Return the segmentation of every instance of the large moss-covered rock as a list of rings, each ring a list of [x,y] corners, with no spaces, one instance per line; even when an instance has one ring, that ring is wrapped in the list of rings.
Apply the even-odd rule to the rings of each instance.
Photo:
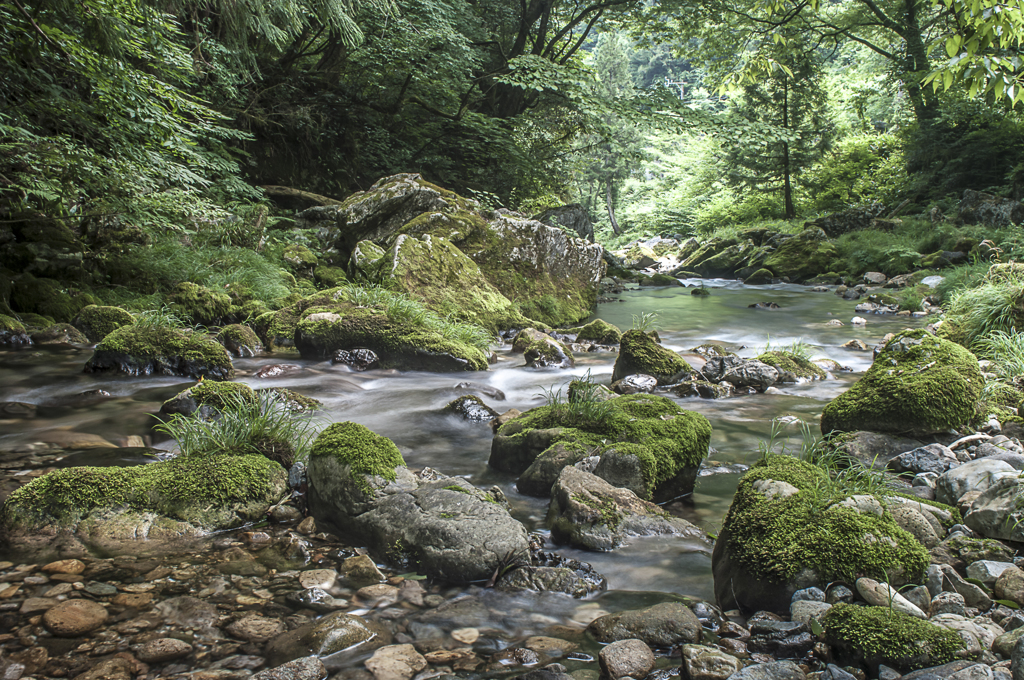
[[[591,342],[602,345],[612,345],[619,344],[623,333],[615,326],[600,319],[596,319],[585,325],[579,329],[577,336],[577,342]]]
[[[575,360],[569,348],[554,338],[533,328],[527,328],[520,332],[513,341],[512,348],[514,352],[523,354],[527,365],[534,368],[572,368],[575,364]]]
[[[83,345],[88,344],[88,340],[85,335],[71,324],[63,323],[49,326],[42,330],[31,334],[32,340],[36,345],[55,344],[78,344]]]
[[[679,381],[683,375],[691,371],[688,364],[676,353],[663,347],[647,334],[642,331],[634,329],[626,332],[621,336],[619,353],[614,366],[612,378],[613,382],[634,374],[643,374],[655,377],[660,385],[670,384]]]
[[[754,359],[773,367],[779,372],[779,382],[792,382],[800,379],[817,380],[826,378],[826,372],[821,368],[808,359],[790,352],[781,350],[763,352]]]
[[[741,480],[715,547],[712,563],[717,601],[723,609],[766,610],[787,614],[794,591],[811,586],[823,587],[836,580],[852,583],[863,575],[898,585],[920,577],[929,563],[928,551],[910,534],[902,529],[886,509],[881,516],[862,512],[827,495],[824,470],[787,456],[771,456],[755,465]]]
[[[355,423],[335,423],[319,435],[312,448],[307,473],[310,509],[317,521],[336,528],[339,533],[367,545],[374,556],[402,570],[412,570],[448,581],[460,583],[489,579],[501,565],[528,561],[527,535],[524,526],[510,516],[505,499],[480,490],[460,478],[438,477],[436,472],[423,478],[408,471],[400,453],[392,442]]]
[[[513,303],[496,289],[483,275],[479,266],[444,237],[425,234],[418,237],[402,234],[397,237],[394,244],[379,261],[374,280],[388,282],[391,288],[402,291],[423,302],[431,309],[452,314],[458,318],[481,326],[492,332],[529,323]]]
[[[72,532],[84,543],[107,548],[123,548],[135,541],[170,539],[237,527],[264,517],[268,509],[287,493],[287,473],[280,465],[261,456],[180,456],[167,461],[131,467],[83,467],[59,469],[32,481],[9,496],[0,512],[0,528],[8,543],[26,547],[42,547],[59,533]]]
[[[904,673],[917,669],[942,665],[957,659],[966,646],[957,632],[885,607],[865,607],[840,603],[833,606],[823,618],[827,641],[841,662],[867,666],[875,671],[883,664]]]
[[[131,325],[120,328],[107,335],[98,345],[85,367],[86,372],[114,371],[136,376],[156,374],[187,376],[195,378],[206,377],[220,380],[230,378],[233,374],[231,359],[222,345],[201,334],[168,327],[156,327]]]
[[[338,236],[334,240],[343,260],[348,260],[360,241],[372,241],[389,251],[400,234],[420,237],[425,234],[446,239],[476,264],[487,283],[512,303],[510,311],[552,325],[577,322],[588,317],[596,299],[597,289],[603,270],[602,247],[570,235],[561,229],[521,217],[484,210],[479,204],[425,181],[419,175],[405,174],[383,179],[365,192],[356,193],[335,209]],[[479,299],[475,302],[490,308],[492,301],[489,289],[461,292]],[[443,305],[436,310],[443,315],[461,310]],[[444,284],[435,284],[431,287],[439,291]],[[423,299],[429,304],[435,302],[425,295]],[[428,271],[420,264],[420,271],[425,275]]]
[[[348,273],[355,280],[369,280],[373,278],[380,262],[385,257],[385,250],[371,241],[365,240],[359,242],[354,246],[348,261]]]
[[[270,351],[294,350],[294,342],[295,330],[299,320],[299,311],[291,306],[275,311],[265,313],[257,317],[253,323],[253,329],[265,348]]]
[[[457,371],[487,370],[487,357],[481,350],[456,340],[448,339],[433,331],[401,322],[392,321],[378,311],[338,303],[329,311],[317,312],[315,307],[308,310],[295,327],[295,346],[305,358],[329,359],[339,350],[370,349],[379,357],[380,367],[406,370]]]
[[[239,357],[252,357],[263,349],[260,339],[252,329],[240,324],[233,324],[224,327],[217,332],[216,339],[221,344],[233,355]]]
[[[134,323],[134,316],[127,311],[119,307],[94,305],[83,307],[74,320],[73,325],[84,334],[92,342],[99,342],[114,330]]]
[[[232,302],[230,296],[225,293],[216,292],[205,287],[191,282],[184,282],[177,285],[167,297],[172,306],[186,316],[193,323],[203,325],[219,325],[231,311]]]
[[[787,277],[793,281],[800,281],[831,270],[833,261],[836,257],[835,247],[829,243],[825,234],[820,228],[810,228],[782,242],[770,256],[764,261],[763,266],[779,277]]]
[[[571,402],[535,408],[501,426],[493,439],[489,465],[501,471],[524,474],[533,466],[542,467],[547,471],[532,470],[523,477],[535,480],[520,490],[537,495],[546,495],[563,466],[573,464],[581,455],[605,457],[629,458],[607,468],[612,472],[630,461],[639,473],[637,482],[628,486],[642,498],[659,502],[691,493],[700,463],[708,454],[712,426],[704,416],[683,409],[671,399],[647,394],[636,394],[615,397],[589,407]]]
[[[822,413],[821,428],[823,433],[864,430],[900,434],[931,434],[959,427],[971,420],[984,383],[976,357],[961,346],[931,335],[926,330],[913,330],[901,333],[892,338],[878,354],[869,370],[854,386],[826,405]]]

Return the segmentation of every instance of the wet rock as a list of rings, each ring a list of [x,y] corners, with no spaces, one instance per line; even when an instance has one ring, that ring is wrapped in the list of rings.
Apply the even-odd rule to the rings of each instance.
[[[169,661],[187,656],[194,650],[191,645],[181,640],[173,638],[160,638],[146,642],[135,651],[135,656],[142,662],[149,664],[165,663]]]
[[[607,587],[607,581],[599,574],[593,572],[587,573],[565,567],[525,566],[505,573],[495,586],[500,590],[509,591],[560,592],[576,598],[585,598],[602,591]]]
[[[363,584],[378,583],[385,580],[384,576],[370,557],[366,555],[358,555],[346,559],[343,563],[341,568],[346,577],[357,584]]]
[[[281,620],[255,615],[251,615],[240,619],[227,626],[226,632],[233,637],[250,642],[264,643],[274,638],[286,631],[286,626]]]
[[[291,661],[275,668],[265,670],[251,676],[251,680],[321,680],[327,675],[327,671],[323,663],[315,655]]]
[[[940,475],[953,467],[959,466],[960,462],[952,451],[947,447],[940,444],[930,444],[898,455],[889,460],[887,464],[888,469],[898,473],[905,472],[912,472],[916,474],[927,472],[932,472]]]
[[[528,366],[535,368],[571,368],[576,364],[571,351],[564,344],[544,333],[532,328],[527,328],[520,332],[513,341],[512,348],[514,352],[522,352]]]
[[[79,637],[99,628],[106,621],[108,614],[106,609],[98,603],[88,600],[77,599],[66,601],[49,608],[43,616],[43,622],[46,628],[54,635],[58,637]]]
[[[340,612],[333,612],[313,622],[302,625],[271,640],[264,649],[269,664],[276,666],[309,655],[324,657],[339,651],[357,647],[365,653],[390,643],[390,633],[375,624],[371,624],[359,617]]]
[[[217,621],[219,617],[216,606],[210,603],[191,596],[179,596],[162,601],[155,606],[157,610],[167,623],[189,629],[202,629],[212,627]]]
[[[133,676],[133,667],[130,661],[123,658],[116,657],[99,662],[94,668],[75,676],[75,680],[131,680]]]
[[[410,644],[388,646],[377,649],[371,658],[365,662],[366,667],[373,675],[376,680],[409,680],[417,673],[427,667],[427,660]]]
[[[680,397],[688,397],[695,396],[706,399],[721,399],[731,397],[733,393],[732,386],[728,383],[721,383],[717,384],[701,380],[696,380],[692,381],[683,381],[671,387],[672,393]]]
[[[611,388],[615,393],[622,394],[652,393],[658,383],[657,378],[648,375],[638,374],[633,374],[612,383]]]
[[[681,647],[683,663],[690,680],[725,680],[740,669],[740,661],[735,657],[712,647],[686,644]]]
[[[794,621],[787,622],[783,621],[763,620],[750,623],[750,638],[747,642],[748,649],[752,652],[770,654],[777,658],[801,658],[815,646],[816,638],[810,635],[807,625]]]
[[[151,328],[133,325],[119,328],[108,335],[99,343],[85,367],[87,373],[113,371],[135,376],[143,376],[155,374],[186,376],[197,378],[202,376],[222,380],[230,379],[233,374],[231,360],[226,350],[217,342],[196,333],[187,333],[176,329],[155,327]]]
[[[296,374],[303,370],[301,366],[293,364],[272,364],[274,365],[265,366],[257,370],[254,376],[261,379],[272,379]]]
[[[505,393],[501,390],[492,386],[480,383],[464,381],[455,385],[454,390],[461,391],[468,391],[482,395],[497,401],[505,401],[506,397]]]
[[[604,673],[613,680],[628,677],[639,679],[645,678],[654,666],[655,660],[653,652],[643,641],[636,639],[627,639],[614,642],[603,648],[599,654],[599,662]]]
[[[346,607],[348,603],[345,599],[336,598],[320,588],[315,587],[304,589],[286,596],[286,600],[290,603],[301,608],[307,608],[320,613],[326,613],[335,611]]]
[[[478,397],[471,395],[466,395],[458,398],[447,404],[444,409],[444,413],[449,413],[457,415],[468,421],[481,422],[491,421],[497,418],[499,414],[494,410],[488,406]]]
[[[701,624],[690,608],[683,604],[675,602],[667,602],[642,609],[625,611],[599,617],[590,623],[587,630],[598,642],[606,643],[633,638],[640,640],[654,647],[670,647],[675,645],[699,642],[701,635]]]
[[[628,536],[668,534],[702,538],[703,532],[685,520],[665,515],[658,506],[639,498],[629,490],[615,487],[597,476],[572,467],[565,467],[552,488],[552,498],[548,513],[548,524],[551,528],[552,539],[558,544],[567,544],[591,550],[609,550],[621,545]]]
[[[68,559],[66,560],[61,560],[49,563],[41,567],[41,571],[50,574],[70,574],[75,575],[80,574],[85,570],[86,566],[82,561],[75,559]]]
[[[860,339],[853,339],[842,345],[841,347],[845,349],[851,350],[862,351],[867,351],[871,348]]]
[[[41,331],[33,333],[31,335],[32,342],[37,345],[72,344],[78,344],[83,345],[88,343],[86,336],[70,324],[55,324]]]
[[[749,360],[734,356],[710,358],[700,372],[709,382],[716,383],[726,382],[737,388],[746,387],[752,387],[762,391],[779,380],[779,371],[773,367],[756,360]]]
[[[776,661],[748,666],[731,676],[730,680],[805,680],[806,676],[800,666],[791,661]]]
[[[373,351],[366,349],[343,350],[343,349],[335,352],[331,359],[331,364],[344,364],[356,371],[364,371],[376,368],[379,364],[379,357]]]
[[[677,353],[663,347],[646,333],[635,329],[623,333],[620,343],[620,350],[614,366],[612,378],[613,382],[635,374],[649,375],[657,379],[659,385],[675,384],[692,369]]]
[[[924,445],[920,440],[894,435],[864,431],[857,431],[843,436],[837,443],[838,451],[867,466],[880,470],[884,470],[892,459],[906,452],[920,448]]]

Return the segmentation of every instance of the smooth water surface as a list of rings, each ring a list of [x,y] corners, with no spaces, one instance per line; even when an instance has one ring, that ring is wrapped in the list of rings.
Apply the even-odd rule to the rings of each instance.
[[[828,357],[853,370],[837,373],[829,380],[784,386],[777,394],[748,395],[724,400],[677,399],[684,407],[704,414],[713,424],[711,460],[723,464],[750,464],[758,458],[758,444],[767,437],[773,419],[787,417],[786,436],[795,443],[799,438],[798,421],[808,422],[816,432],[822,406],[845,389],[871,362],[871,353],[844,350],[840,345],[857,337],[873,347],[886,333],[922,323],[906,317],[866,315],[866,326],[850,325],[856,303],[794,284],[751,287],[732,281],[710,280],[711,296],[699,297],[682,287],[629,290],[600,305],[594,314],[626,331],[637,314],[652,313],[663,344],[686,355],[696,344],[719,343],[745,357],[800,341],[810,346],[814,357]],[[543,531],[547,501],[517,494],[513,477],[487,468],[492,433],[488,424],[469,423],[440,412],[449,401],[466,392],[454,388],[464,380],[502,390],[506,399],[483,398],[500,413],[513,407],[522,411],[544,404],[543,390],[555,389],[588,372],[596,381],[609,383],[616,354],[597,352],[578,356],[575,370],[530,370],[507,346],[497,349],[499,360],[488,372],[455,374],[378,371],[355,373],[345,367],[279,354],[235,361],[237,379],[254,387],[289,387],[324,402],[323,422],[352,420],[394,440],[411,468],[433,467],[448,474],[463,476],[479,487],[501,486],[512,504],[514,513],[531,531]],[[77,433],[96,435],[119,446],[144,444],[170,450],[174,442],[160,441],[150,429],[161,402],[193,383],[184,379],[166,377],[130,378],[82,373],[89,348],[62,348],[0,352],[0,401],[34,404],[38,413],[33,419],[0,416],[0,452],[34,441],[73,442]],[[608,578],[611,590],[670,592],[713,600],[710,556],[706,545],[690,540],[659,537],[634,540],[629,546],[607,554],[562,549],[560,553],[590,562]],[[700,477],[691,507],[677,503],[668,509],[714,532],[720,527],[741,473],[733,472]],[[92,449],[71,454],[58,464],[140,464],[148,458],[110,449]],[[254,378],[259,368],[274,364],[291,364],[295,368],[278,379]],[[18,454],[1,454],[0,467],[17,470]],[[781,309],[751,309],[750,304],[775,301]],[[105,390],[110,396],[81,395],[94,390]],[[830,319],[841,319],[842,327],[826,325]]]

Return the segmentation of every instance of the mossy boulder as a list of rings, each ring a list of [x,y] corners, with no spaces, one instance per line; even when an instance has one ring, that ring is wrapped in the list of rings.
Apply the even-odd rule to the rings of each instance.
[[[248,327],[240,324],[234,324],[224,327],[214,336],[218,342],[223,345],[228,352],[237,357],[252,357],[263,349],[261,341],[254,331]]]
[[[35,332],[31,335],[33,343],[38,345],[53,344],[78,344],[83,345],[88,344],[88,340],[84,334],[72,325],[67,323],[52,325],[40,331]]]
[[[205,456],[180,456],[167,461],[131,467],[81,467],[60,469],[39,477],[10,495],[0,511],[0,529],[9,545],[43,548],[59,534],[71,531],[86,545],[107,549],[129,549],[139,541],[172,540],[240,526],[263,518],[270,507],[287,494],[287,473],[280,465],[261,456]]]
[[[492,468],[533,478],[532,494],[547,495],[562,466],[574,464],[573,452],[589,456],[629,458],[620,462],[636,469],[638,481],[631,486],[640,498],[662,502],[692,492],[698,467],[708,453],[712,426],[703,415],[683,409],[669,398],[645,394],[634,394],[614,397],[587,404],[574,401],[535,408],[502,425],[493,439],[489,463]],[[537,475],[528,468],[548,467],[546,475]],[[557,459],[563,465],[549,465],[549,459]]]
[[[513,341],[512,348],[515,353],[523,353],[527,366],[535,368],[571,368],[575,366],[575,360],[568,347],[554,338],[534,328],[528,328],[521,331]]]
[[[9,316],[0,314],[0,345],[18,347],[32,344],[32,341],[24,325],[19,321]]]
[[[615,326],[600,319],[596,319],[585,325],[579,329],[577,336],[577,342],[590,342],[602,345],[614,345],[619,344],[623,333]]]
[[[690,367],[678,354],[662,346],[647,334],[639,330],[634,329],[626,332],[621,336],[619,353],[614,366],[612,381],[617,381],[629,375],[643,374],[655,377],[661,386],[679,381],[683,375],[690,372]]]
[[[92,342],[99,342],[111,332],[120,328],[134,323],[134,316],[123,308],[112,306],[90,305],[81,309],[74,320],[73,325],[84,334]]]
[[[918,329],[903,332],[893,337],[877,355],[872,365],[861,379],[848,390],[825,406],[821,421],[821,430],[824,434],[862,430],[899,434],[932,434],[963,426],[972,420],[984,383],[976,357],[961,346]]]
[[[266,313],[257,317],[253,323],[253,329],[265,348],[269,351],[294,350],[294,336],[300,313],[295,308],[287,307],[276,311]]]
[[[373,278],[380,262],[385,257],[385,250],[371,241],[360,241],[353,247],[348,263],[348,273],[355,280],[369,280]]]
[[[704,257],[700,257],[700,252],[691,257],[683,264],[684,268],[694,270],[704,277],[733,277],[741,270],[759,267],[764,260],[766,253],[765,249],[757,246],[750,240],[745,240],[728,246],[720,250],[714,249]]]
[[[402,370],[453,371],[487,370],[487,356],[481,350],[458,341],[448,339],[433,331],[400,322],[391,321],[381,313],[374,310],[338,304],[333,311],[316,312],[309,308],[295,329],[295,345],[304,358],[329,359],[339,350],[369,349],[378,356],[381,368],[394,368]]]
[[[226,406],[238,401],[256,402],[256,394],[249,386],[242,383],[223,381],[202,381],[191,387],[184,390],[162,404],[160,412],[166,414],[192,415],[198,411],[199,416],[204,418],[209,417]]]
[[[317,266],[318,262],[316,255],[306,247],[298,244],[294,244],[286,247],[282,253],[282,258],[287,266],[298,276],[307,277],[311,275]]]
[[[623,263],[627,268],[642,269],[656,264],[659,257],[657,253],[652,249],[638,243],[628,250],[623,257]]]
[[[773,455],[760,461],[741,479],[714,550],[712,563],[716,598],[721,608],[753,612],[761,609],[788,615],[791,597],[794,591],[813,586],[824,587],[833,581],[853,582],[862,575],[898,585],[921,578],[930,561],[927,550],[910,534],[901,528],[884,505],[880,516],[842,504],[843,494],[829,495],[826,470],[787,456]]]
[[[219,325],[231,311],[232,301],[229,295],[225,293],[216,292],[205,287],[191,282],[182,282],[175,287],[167,297],[168,302],[178,311],[196,324],[205,325]]]
[[[779,382],[795,382],[800,379],[813,380],[825,379],[827,375],[825,371],[808,359],[788,351],[773,350],[765,352],[757,356],[755,360],[773,367],[779,372]]]
[[[762,268],[755,271],[742,281],[746,285],[768,285],[773,283],[774,275],[768,269]]]
[[[220,380],[229,379],[233,374],[231,360],[223,346],[202,334],[168,327],[132,325],[120,328],[107,335],[96,347],[93,355],[86,364],[85,372],[98,372],[113,371],[135,376],[156,374],[186,376],[195,378],[204,377]]]
[[[397,237],[394,244],[379,261],[374,280],[384,282],[392,289],[399,290],[424,303],[428,308],[480,326],[494,333],[500,330],[520,326],[529,323],[510,300],[498,291],[484,276],[479,266],[447,239],[440,236],[425,234],[417,237],[403,234]]]
[[[646,280],[640,283],[643,286],[655,286],[659,287],[668,286],[682,286],[681,282],[677,279],[675,277],[659,273],[646,278]]]
[[[777,277],[786,277],[795,282],[804,280],[831,270],[837,255],[835,248],[828,240],[823,230],[815,227],[806,229],[800,233],[782,242],[764,261],[763,267],[769,270]]]
[[[89,305],[100,304],[100,300],[91,294],[74,288],[67,288],[56,280],[44,278],[36,278],[26,273],[15,278],[10,299],[10,307],[19,314],[32,313],[48,317],[57,322],[71,322],[80,310]]]
[[[345,271],[343,268],[326,265],[320,265],[313,271],[314,279],[318,285],[324,288],[334,288],[345,284],[349,281]]]
[[[505,499],[480,490],[460,478],[417,477],[407,469],[400,453],[392,442],[355,423],[335,423],[322,432],[312,447],[308,471],[310,509],[317,521],[336,529],[341,535],[367,545],[372,555],[402,570],[411,570],[447,581],[462,583],[487,579],[506,562],[520,563],[529,559],[526,529],[510,516]]]
[[[822,619],[827,641],[839,662],[859,666],[863,664],[876,674],[879,665],[883,664],[904,673],[923,668],[938,666],[953,661],[966,651],[964,642],[957,632],[885,607],[869,607],[838,603],[831,608]]]

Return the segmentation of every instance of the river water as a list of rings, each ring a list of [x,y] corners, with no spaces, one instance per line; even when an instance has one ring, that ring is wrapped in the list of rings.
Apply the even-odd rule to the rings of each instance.
[[[682,353],[701,343],[719,343],[743,356],[755,356],[768,345],[777,348],[799,340],[810,346],[814,358],[832,358],[853,371],[835,373],[828,380],[783,386],[778,393],[743,396],[723,400],[677,399],[684,407],[704,414],[713,425],[711,460],[726,465],[749,465],[758,458],[758,443],[767,438],[773,418],[809,422],[815,430],[822,407],[851,384],[870,365],[871,353],[845,350],[840,345],[856,337],[873,347],[886,333],[923,323],[915,318],[867,315],[867,325],[851,325],[855,303],[798,285],[745,286],[734,281],[708,280],[709,297],[692,296],[688,287],[630,289],[599,305],[594,315],[627,330],[636,314],[657,313],[655,324],[665,346]],[[512,504],[514,515],[534,531],[543,532],[547,501],[517,494],[514,477],[487,468],[492,432],[487,424],[469,423],[440,412],[459,393],[453,386],[467,380],[503,391],[505,400],[483,397],[499,413],[513,407],[523,411],[544,403],[542,390],[556,388],[588,372],[599,382],[609,383],[616,354],[600,351],[579,356],[574,370],[532,370],[506,346],[496,350],[500,360],[487,373],[451,374],[379,372],[354,373],[344,367],[283,354],[236,360],[237,379],[254,387],[289,387],[324,402],[324,422],[347,420],[358,422],[394,440],[411,468],[430,466],[448,474],[463,476],[479,487],[501,486]],[[133,436],[161,449],[172,450],[173,442],[154,441],[151,425],[161,402],[191,384],[189,380],[167,377],[129,378],[82,373],[90,349],[64,347],[0,352],[0,401],[32,403],[37,409],[36,418],[0,418],[0,461],[8,470],[18,468],[16,450],[26,442],[76,437],[67,432],[91,434],[123,446]],[[562,549],[561,554],[590,562],[608,578],[610,592],[601,598],[605,603],[638,591],[670,592],[713,601],[710,553],[706,545],[688,540],[659,537],[634,540],[630,545],[606,554]],[[721,524],[741,473],[735,471],[699,477],[692,505],[671,506],[670,510],[714,533]],[[136,450],[92,449],[73,454],[58,464],[138,464],[150,460]],[[274,380],[255,377],[256,370],[272,364],[291,364],[294,368]],[[784,434],[794,442],[799,441],[799,426],[790,424]],[[780,309],[750,309],[756,302],[775,302]],[[79,396],[91,390],[106,390],[110,397]],[[843,321],[842,327],[826,324],[833,318]]]

